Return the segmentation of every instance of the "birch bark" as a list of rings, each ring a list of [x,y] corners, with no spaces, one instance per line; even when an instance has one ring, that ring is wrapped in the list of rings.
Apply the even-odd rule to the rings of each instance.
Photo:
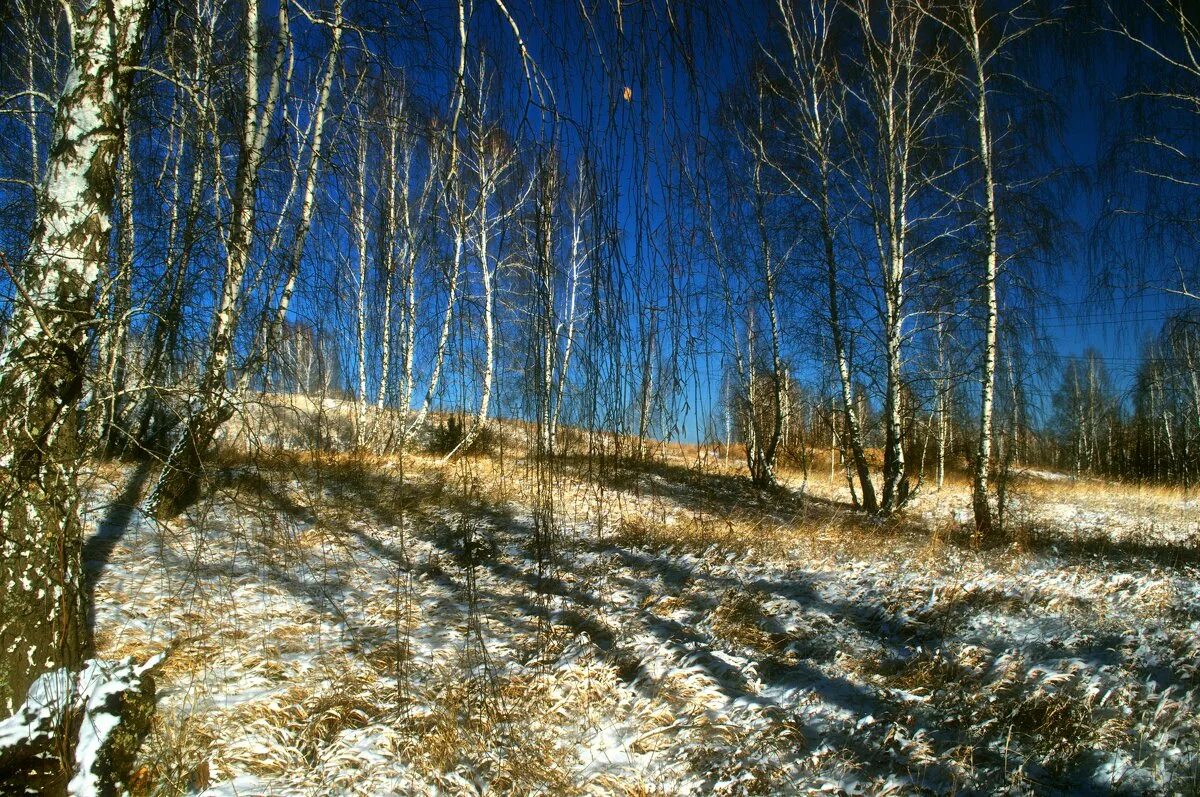
[[[0,354],[0,624],[0,705],[11,712],[38,675],[62,667],[78,669],[87,650],[86,597],[81,574],[82,527],[78,512],[76,405],[82,393],[87,329],[93,322],[93,290],[108,247],[117,160],[121,147],[121,116],[128,89],[120,70],[137,59],[148,4],[145,0],[93,1],[74,17],[71,72],[58,104],[49,155],[28,257],[21,271],[12,322]]]
[[[998,234],[994,163],[988,115],[988,83],[980,37],[981,32],[974,2],[969,2],[964,9],[968,28],[963,37],[974,69],[978,145],[984,183],[985,205],[984,210],[985,254],[983,286],[985,308],[984,353],[980,377],[981,397],[978,440],[973,476],[972,498],[976,535],[987,538],[993,534],[993,522],[989,499],[989,475],[991,464],[998,314],[997,287],[998,253]]]
[[[239,316],[242,289],[254,234],[257,188],[266,143],[280,98],[286,56],[290,46],[288,3],[279,3],[279,36],[265,101],[259,104],[258,0],[247,0],[244,23],[246,40],[244,57],[245,107],[241,125],[239,156],[226,261],[219,291],[219,301],[210,334],[209,352],[187,420],[164,465],[149,502],[154,513],[161,518],[175,517],[195,499],[202,484],[202,461],[218,429],[233,413],[227,381]]]

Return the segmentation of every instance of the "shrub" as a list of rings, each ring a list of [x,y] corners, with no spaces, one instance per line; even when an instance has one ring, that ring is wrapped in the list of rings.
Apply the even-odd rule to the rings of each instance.
[[[451,415],[443,422],[439,422],[431,431],[427,445],[428,452],[435,454],[448,454],[456,449],[466,437],[470,430],[468,425],[459,415]],[[477,432],[469,448],[461,453],[480,455],[492,454],[499,448],[499,435],[491,425],[485,423]]]

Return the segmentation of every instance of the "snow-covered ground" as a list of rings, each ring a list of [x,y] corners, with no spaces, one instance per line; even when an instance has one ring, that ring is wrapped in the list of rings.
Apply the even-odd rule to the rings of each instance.
[[[396,463],[338,461],[318,469],[299,458],[261,470],[244,468],[186,520],[162,527],[113,501],[128,470],[95,492],[96,618],[100,654],[112,659],[166,651],[154,728],[144,748],[140,781],[152,792],[209,794],[559,794],[992,793],[1194,793],[1200,786],[1200,516],[1183,497],[1029,477],[1013,490],[1019,543],[978,551],[947,533],[968,504],[961,488],[925,491],[902,523],[868,523],[840,508],[827,484],[762,495],[735,477],[691,472],[680,464],[602,477],[584,465],[566,466],[537,492],[529,462],[482,460],[444,467],[409,457],[403,481]]]

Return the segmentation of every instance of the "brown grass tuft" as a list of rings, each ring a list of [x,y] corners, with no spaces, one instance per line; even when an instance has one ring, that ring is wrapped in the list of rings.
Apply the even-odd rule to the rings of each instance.
[[[738,590],[728,590],[722,597],[712,616],[712,629],[717,637],[733,644],[768,653],[778,652],[791,640],[785,635],[771,633],[764,628],[767,618],[762,605],[762,598],[758,595]]]

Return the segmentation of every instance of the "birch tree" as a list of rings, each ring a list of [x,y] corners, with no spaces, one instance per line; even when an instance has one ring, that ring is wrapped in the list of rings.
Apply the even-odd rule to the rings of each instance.
[[[760,80],[747,142],[742,143],[749,156],[749,208],[756,236],[750,256],[756,261],[761,274],[761,297],[767,316],[769,376],[769,411],[764,413],[756,393],[759,381],[753,344],[756,324],[753,308],[757,303],[752,298],[750,317],[747,323],[747,348],[748,372],[742,376],[747,390],[746,424],[746,457],[752,480],[756,485],[769,486],[774,484],[777,453],[785,422],[786,398],[781,352],[781,338],[776,284],[778,268],[785,257],[778,256],[768,220],[768,189],[764,182],[764,174],[769,166],[766,149],[763,87]]]
[[[403,427],[401,438],[402,447],[421,428],[430,410],[440,382],[458,300],[459,284],[465,253],[466,225],[466,204],[461,177],[461,153],[460,130],[466,93],[466,61],[468,45],[468,15],[465,0],[458,0],[456,4],[457,20],[457,42],[456,63],[452,86],[450,123],[439,130],[431,131],[431,170],[436,170],[441,182],[437,202],[445,212],[452,239],[451,261],[446,278],[446,305],[433,357],[432,369],[420,407],[415,414],[410,414],[405,406],[406,423]],[[406,366],[411,386],[411,361]],[[413,350],[410,336],[409,358]]]
[[[594,247],[590,244],[586,224],[596,202],[588,164],[581,161],[568,204],[569,246],[567,284],[564,310],[559,316],[565,319],[560,323],[561,358],[558,364],[558,379],[550,421],[552,438],[557,435],[562,406],[564,402],[576,341],[577,328],[587,320],[581,309],[591,282],[590,273]]]
[[[490,117],[489,94],[491,83],[486,70],[486,61],[481,59],[475,80],[477,84],[468,122],[467,141],[463,159],[465,171],[473,177],[475,192],[470,244],[474,252],[483,293],[483,318],[484,360],[478,408],[473,421],[453,450],[446,455],[447,459],[459,453],[469,451],[488,421],[496,369],[496,298],[500,253],[495,252],[494,239],[500,226],[513,217],[525,199],[520,195],[503,207],[497,207],[497,194],[500,188],[512,178],[517,161],[517,151],[513,143]]]
[[[212,210],[204,198],[217,195],[216,183],[216,125],[215,112],[207,94],[201,91],[202,79],[211,67],[217,15],[210,9],[198,4],[195,20],[188,20],[182,9],[175,9],[170,27],[181,37],[191,24],[191,48],[165,46],[163,55],[166,73],[174,77],[170,95],[169,127],[165,145],[171,155],[154,187],[167,201],[167,216],[164,226],[162,286],[147,304],[151,310],[148,351],[144,353],[139,381],[138,408],[130,412],[138,416],[129,442],[143,451],[165,456],[169,413],[164,388],[180,380],[180,343],[184,322],[184,311],[188,301],[187,276],[202,246],[202,234]]]
[[[389,247],[382,251],[384,286],[380,360],[381,380],[375,407],[381,410],[387,397],[394,361],[398,353],[400,365],[394,390],[404,426],[411,404],[415,381],[414,369],[418,326],[418,264],[431,239],[431,205],[440,176],[433,162],[421,163],[420,128],[403,80],[398,82],[389,95],[389,114],[385,124],[386,147],[391,151],[384,158],[385,211],[380,248]],[[393,342],[391,329],[397,303],[400,310],[396,328],[397,336]],[[401,436],[408,433],[402,427]]]
[[[282,334],[303,261],[305,247],[311,227],[318,183],[324,158],[323,146],[326,134],[326,116],[335,77],[340,65],[341,43],[344,25],[343,0],[336,0],[329,23],[331,42],[318,84],[307,133],[308,157],[303,173],[303,186],[294,235],[287,256],[287,265],[278,299],[273,310],[265,313],[266,327],[255,337],[261,341],[263,361],[268,358]],[[246,367],[243,379],[252,372]]]
[[[970,129],[967,139],[974,141],[970,148],[978,165],[979,193],[978,209],[969,213],[981,238],[981,245],[970,250],[979,252],[979,303],[983,308],[982,352],[978,374],[980,399],[976,445],[972,466],[972,501],[976,536],[987,538],[996,531],[989,496],[989,484],[992,462],[995,392],[1000,313],[998,291],[1001,267],[998,193],[1000,189],[999,162],[996,150],[997,126],[994,120],[995,84],[1014,44],[1049,18],[1038,16],[1028,3],[1014,7],[1001,7],[982,0],[964,0],[960,2],[941,4],[934,2],[923,6],[923,11],[939,24],[957,46],[959,57],[954,74],[967,100]]]
[[[100,335],[104,371],[101,375],[99,387],[103,392],[100,402],[100,438],[108,454],[124,447],[125,429],[127,337],[133,306],[132,290],[135,242],[134,203],[134,173],[128,107],[126,102],[122,110],[122,143],[116,187],[118,201],[113,203],[118,231],[114,274],[107,292],[111,293],[107,322]]]
[[[58,101],[44,177],[39,190],[37,218],[26,258],[15,280],[18,295],[11,324],[0,353],[0,528],[3,534],[0,576],[4,604],[0,608],[0,704],[12,712],[37,676],[59,668],[78,670],[89,646],[86,601],[81,572],[82,535],[76,474],[79,457],[76,406],[84,390],[86,335],[94,320],[93,292],[107,253],[129,75],[138,58],[149,3],[144,0],[95,1],[77,10],[72,19],[70,75]]]
[[[931,43],[924,16],[911,0],[890,0],[878,7],[864,0],[855,0],[851,8],[858,20],[863,45],[860,96],[865,125],[860,137],[853,136],[868,217],[867,224],[880,270],[881,317],[885,370],[883,487],[879,510],[888,515],[906,503],[911,488],[906,474],[903,407],[907,290],[912,279],[915,231],[937,210],[923,211],[919,202],[934,176],[928,159],[934,122],[944,114],[948,100],[933,68],[937,42]]]
[[[382,138],[383,151],[381,185],[383,206],[382,221],[378,242],[380,257],[382,295],[381,300],[379,367],[379,384],[375,404],[376,414],[380,416],[388,398],[392,368],[392,337],[395,283],[396,279],[396,256],[398,185],[402,178],[399,168],[400,127],[403,123],[402,95],[387,89],[387,99],[384,104],[386,117],[383,123]]]
[[[562,167],[551,152],[539,158],[536,168],[530,259],[531,281],[532,285],[530,314],[534,360],[534,403],[538,433],[537,451],[540,457],[553,457],[555,443],[552,423],[555,364],[558,358],[557,338],[555,334],[554,273],[558,226],[557,221],[557,208],[562,190]],[[643,382],[641,421],[639,425],[639,440],[645,437],[650,388]],[[650,373],[648,353],[646,375]]]
[[[800,174],[788,165],[777,161],[773,164],[789,189],[802,199],[816,213],[821,259],[824,268],[825,306],[834,363],[840,389],[843,439],[860,486],[862,509],[871,514],[878,512],[878,502],[865,453],[860,418],[855,409],[853,380],[849,365],[842,319],[836,208],[834,194],[836,181],[842,177],[842,168],[835,157],[834,144],[842,125],[846,85],[838,67],[838,53],[833,37],[834,27],[843,15],[841,0],[822,0],[810,4],[801,15],[788,0],[778,0],[777,7],[786,43],[786,52],[774,61],[781,88],[785,88],[784,107],[789,111],[782,120],[789,135],[784,139],[792,161],[803,166],[805,174]]]
[[[246,0],[243,28],[244,41],[242,72],[244,83],[243,110],[238,139],[239,147],[226,257],[221,276],[205,365],[188,415],[151,494],[150,505],[157,516],[167,518],[176,515],[194,500],[202,481],[202,460],[218,428],[233,414],[227,382],[241,308],[242,291],[255,230],[256,199],[266,143],[273,124],[283,88],[285,69],[290,48],[289,3],[279,3],[277,41],[269,68],[266,96],[260,102],[259,0]]]
[[[994,532],[988,485],[991,466],[999,307],[997,297],[999,233],[996,204],[996,180],[993,137],[990,119],[990,83],[993,64],[1002,46],[1012,40],[1011,36],[995,36],[984,27],[996,23],[995,15],[987,16],[981,0],[966,0],[943,8],[923,8],[924,12],[936,21],[956,39],[962,51],[965,64],[959,77],[971,100],[971,118],[974,124],[975,154],[979,164],[982,198],[980,218],[983,239],[980,290],[984,314],[982,350],[979,380],[980,388],[980,405],[975,456],[972,468],[972,502],[976,536],[986,538]],[[939,431],[939,485],[942,477],[942,433]],[[939,358],[945,331],[938,327]],[[984,44],[989,36],[994,43]]]

